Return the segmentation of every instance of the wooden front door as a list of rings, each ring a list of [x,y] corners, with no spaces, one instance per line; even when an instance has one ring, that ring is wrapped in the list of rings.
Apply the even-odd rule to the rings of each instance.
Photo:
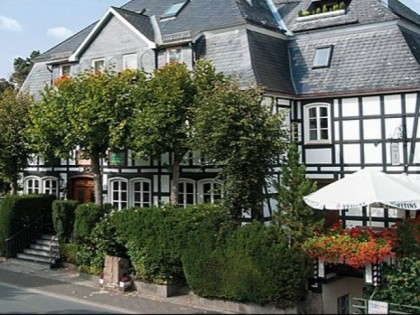
[[[81,203],[86,203],[95,202],[94,186],[94,182],[92,178],[88,177],[82,177],[80,178],[75,178],[71,180],[70,200],[71,199],[76,200],[80,202]]]

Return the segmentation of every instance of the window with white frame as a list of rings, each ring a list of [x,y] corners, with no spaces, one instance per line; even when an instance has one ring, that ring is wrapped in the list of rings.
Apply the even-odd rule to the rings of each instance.
[[[333,49],[333,45],[329,45],[327,46],[317,47],[315,50],[313,62],[313,68],[322,68],[329,67],[330,65],[332,54]]]
[[[190,180],[187,180],[183,179],[185,180],[180,180],[178,186],[179,191],[178,192],[178,206],[181,207],[186,207],[187,205],[191,205],[196,203],[195,200],[195,185],[194,181]]]
[[[136,207],[150,207],[151,205],[151,184],[150,180],[144,179],[134,179],[131,183],[131,187],[133,199],[133,206]]]
[[[304,114],[305,112],[305,143],[331,143],[330,104],[312,104],[312,105],[305,106]]]
[[[53,177],[49,177],[47,178],[43,178],[42,181],[42,191],[43,193],[53,195],[58,196],[58,182],[57,178]]]
[[[60,75],[63,76],[70,76],[71,68],[71,66],[69,65],[61,65],[60,70]]]
[[[203,180],[199,181],[198,185],[199,189],[199,202],[202,203],[213,203],[218,200],[220,200],[222,196],[221,186],[221,182],[213,180],[214,179],[205,179],[207,180]]]
[[[97,59],[92,61],[92,66],[94,73],[102,72],[103,71],[105,67],[105,63],[104,59]]]
[[[167,50],[168,62],[168,63],[177,62],[182,62],[182,49],[179,47],[175,48],[170,48]]]
[[[128,54],[123,56],[123,70],[130,69],[136,69],[138,68],[137,59],[137,54]]]
[[[109,190],[110,202],[115,208],[119,210],[124,209],[128,207],[128,183],[127,179],[120,178],[116,178],[109,181]]]
[[[31,176],[24,179],[24,193],[27,194],[37,194],[41,192],[40,178],[39,177]]]

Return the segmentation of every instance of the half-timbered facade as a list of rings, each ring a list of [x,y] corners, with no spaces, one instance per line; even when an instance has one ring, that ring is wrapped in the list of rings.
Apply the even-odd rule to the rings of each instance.
[[[420,16],[397,1],[359,0],[332,1],[328,0],[188,0],[176,2],[161,0],[132,0],[120,8],[111,7],[100,19],[73,36],[39,56],[22,88],[37,96],[45,84],[50,84],[63,74],[75,75],[86,69],[97,69],[112,66],[118,71],[129,68],[142,68],[149,72],[173,60],[185,62],[191,69],[196,59],[204,57],[211,60],[218,71],[237,75],[244,84],[255,82],[265,87],[267,101],[274,100],[277,109],[288,108],[291,113],[289,119],[301,151],[302,161],[307,167],[307,176],[316,180],[320,187],[364,167],[374,167],[390,173],[406,172],[415,177],[420,171],[420,134],[418,130],[420,106]],[[112,204],[119,209],[134,206],[148,206],[169,200],[171,176],[167,168],[172,158],[165,154],[159,159],[134,159],[129,150],[124,152],[109,152],[109,159],[102,161],[104,190],[104,201]],[[74,159],[58,160],[47,166],[39,156],[23,174],[22,185],[24,193],[53,193],[62,198],[70,198],[86,202],[93,201],[93,180],[90,174],[90,161],[78,157],[83,152],[75,152]],[[190,153],[182,163],[179,195],[180,205],[212,201],[220,197],[213,188],[221,184],[215,180],[220,168],[205,163],[198,153]],[[386,226],[400,216],[408,215],[392,209],[374,209],[373,225]],[[366,225],[368,218],[365,209],[355,209],[341,214],[349,225]],[[268,219],[276,208],[274,200],[270,198],[275,191],[272,187],[266,186],[267,200],[264,213]],[[279,181],[280,171],[279,166],[273,178]]]

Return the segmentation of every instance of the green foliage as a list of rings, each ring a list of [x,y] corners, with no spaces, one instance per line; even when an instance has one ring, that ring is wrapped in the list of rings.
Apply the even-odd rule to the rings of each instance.
[[[72,240],[72,237],[75,219],[75,210],[79,202],[72,200],[55,200],[52,205],[52,217],[55,231],[57,236],[60,243],[66,243]]]
[[[52,222],[51,208],[52,204],[56,197],[52,195],[6,195],[0,205],[0,255],[5,255],[5,245],[4,240],[10,237],[25,227],[29,224],[44,215],[43,223],[47,225]]]
[[[131,148],[135,151],[137,156],[146,157],[151,156],[155,158],[163,154],[168,153],[172,158],[172,176],[171,203],[176,205],[178,196],[178,181],[180,170],[180,164],[184,155],[188,152],[188,145],[190,134],[191,110],[193,106],[193,101],[195,90],[191,77],[190,72],[184,63],[170,63],[161,68],[156,69],[153,76],[146,82],[140,82],[135,93],[137,101],[135,115],[132,127],[131,138]]]
[[[283,308],[296,306],[303,294],[303,285],[306,278],[305,267],[305,255],[297,248],[288,248],[287,241],[281,234],[278,226],[273,225],[267,226],[259,222],[254,222],[227,233],[221,239],[219,234],[209,231],[201,230],[195,234],[191,235],[188,249],[183,257],[184,269],[188,283],[195,293],[203,297],[223,299],[242,302],[251,302],[263,305],[273,305]]]
[[[7,89],[14,89],[13,83],[12,85],[10,82],[3,78],[1,78],[0,81],[0,95]]]
[[[83,243],[79,243],[77,246],[77,252],[76,259],[80,269],[92,274],[98,274],[104,269],[105,256],[115,256],[124,258],[128,258],[124,244],[121,243],[116,235],[116,229],[111,220],[110,219],[110,212],[108,208],[104,213],[108,213],[104,217],[100,217],[99,219],[92,229],[89,235],[84,239]]]
[[[383,301],[391,303],[420,307],[420,297],[419,293],[420,283],[420,261],[417,257],[413,256],[411,257],[404,257],[397,260],[396,264],[391,266],[385,265],[381,272],[382,282],[381,286],[375,288],[374,300]],[[366,298],[370,297],[372,290],[367,292]]]
[[[27,129],[27,136],[33,148],[47,158],[56,157],[66,157],[79,147],[85,152],[85,158],[92,159],[92,170],[95,182],[95,197],[98,204],[102,204],[102,196],[101,169],[99,165],[100,158],[106,158],[108,149],[115,150],[126,148],[129,122],[133,115],[134,101],[132,91],[134,87],[133,78],[137,78],[137,83],[144,78],[143,72],[127,70],[118,74],[109,70],[102,73],[93,74],[85,71],[76,77],[62,77],[55,81],[53,87],[44,89],[41,101],[32,106],[29,114],[30,125]]]
[[[322,13],[324,13],[328,11],[327,6],[324,4],[322,7]]]
[[[60,250],[60,259],[64,262],[70,263],[73,264],[77,264],[77,245],[74,243],[60,243],[59,252]]]
[[[405,256],[420,257],[420,216],[416,219],[408,218],[402,221],[397,223],[396,228],[396,232],[398,236],[396,245],[392,250],[399,256]]]
[[[230,221],[227,211],[220,206],[212,205],[200,205],[183,208],[168,206],[160,207],[127,209],[122,211],[113,212],[111,216],[112,221],[116,228],[118,237],[126,246],[129,257],[139,279],[147,282],[163,284],[183,283],[184,279],[181,260],[182,254],[185,248],[189,233],[203,226],[212,230],[221,227],[226,227]]]
[[[22,85],[29,73],[32,68],[33,64],[33,59],[41,54],[40,53],[39,51],[32,51],[32,52],[29,57],[24,59],[20,57],[15,58],[14,61],[13,65],[14,67],[14,71],[11,76],[10,80],[17,85],[17,87],[23,86]]]
[[[28,94],[20,93],[11,89],[6,89],[0,96],[0,176],[4,179],[12,184],[13,192],[16,193],[18,189],[17,184],[20,172],[27,167],[30,157],[32,152],[27,143],[24,132],[28,124],[27,119],[30,107],[32,103],[32,99]]]
[[[316,10],[316,14],[317,14],[321,13],[321,9],[319,6]]]
[[[279,155],[284,149],[286,131],[282,128],[283,114],[273,114],[271,109],[261,105],[262,97],[262,90],[256,87],[248,87],[244,90],[234,78],[217,78],[215,69],[205,64],[203,66],[198,64],[196,81],[200,82],[202,72],[205,76],[216,77],[211,83],[198,90],[196,98],[197,107],[195,109],[193,126],[194,130],[193,147],[198,151],[204,153],[207,159],[224,166],[221,176],[224,184],[223,189],[224,199],[236,219],[240,220],[243,212],[249,213],[253,219],[262,220],[263,187],[266,183],[266,178]],[[199,69],[204,66],[204,70]]]
[[[273,220],[281,226],[283,233],[288,237],[290,244],[302,244],[305,239],[313,235],[314,230],[322,228],[324,222],[322,213],[313,209],[304,203],[303,197],[316,190],[316,183],[311,180],[306,178],[305,166],[299,163],[299,154],[297,145],[292,142],[289,147],[286,158],[282,165],[281,180],[277,185],[278,192],[276,198],[278,202],[278,208],[276,212],[273,216]]]
[[[78,244],[82,244],[89,241],[91,233],[96,224],[104,217],[106,213],[110,212],[110,208],[107,206],[101,206],[94,204],[90,203],[88,204],[80,204],[76,207],[75,212],[75,217],[73,235],[74,241]]]

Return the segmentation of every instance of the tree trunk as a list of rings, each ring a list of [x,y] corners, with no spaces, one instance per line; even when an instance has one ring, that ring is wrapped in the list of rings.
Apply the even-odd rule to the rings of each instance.
[[[100,206],[104,205],[103,204],[103,192],[102,177],[102,173],[100,165],[100,159],[98,154],[94,154],[91,158],[92,164],[92,170],[94,182],[95,198],[95,203]]]
[[[172,181],[171,188],[170,203],[171,205],[176,207],[178,204],[178,197],[179,187],[178,187],[180,176],[180,167],[182,159],[182,156],[178,155],[179,154],[174,154],[173,164],[172,169]]]

